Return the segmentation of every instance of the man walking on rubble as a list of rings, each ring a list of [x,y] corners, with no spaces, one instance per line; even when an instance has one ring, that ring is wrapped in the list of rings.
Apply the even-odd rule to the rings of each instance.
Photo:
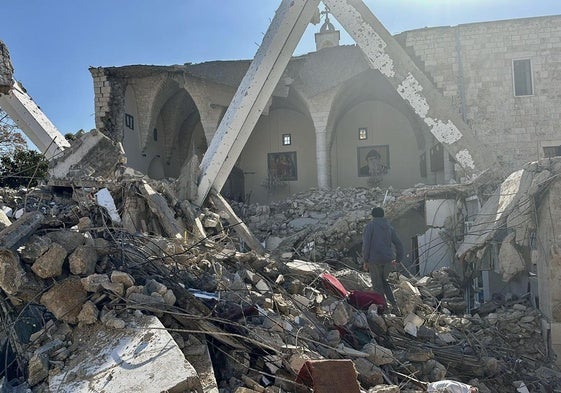
[[[397,310],[397,306],[388,279],[390,273],[403,258],[403,246],[394,229],[386,218],[384,218],[384,209],[380,207],[374,207],[371,212],[373,219],[364,227],[363,237],[362,252],[364,264],[364,270],[369,272],[371,277],[373,290],[385,295],[390,304]],[[395,247],[395,258],[392,246]]]

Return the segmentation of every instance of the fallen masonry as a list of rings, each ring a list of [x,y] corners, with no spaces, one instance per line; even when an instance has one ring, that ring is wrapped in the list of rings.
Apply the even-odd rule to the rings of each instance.
[[[384,311],[377,303],[361,310],[323,284],[321,273],[332,273],[349,291],[369,289],[369,277],[350,263],[345,237],[333,233],[358,234],[371,206],[386,199],[389,212],[416,205],[430,191],[407,191],[388,200],[388,194],[376,189],[355,189],[311,192],[288,201],[284,219],[269,206],[236,208],[240,217],[248,217],[242,210],[266,213],[270,227],[253,218],[248,225],[262,242],[276,234],[281,242],[272,254],[249,250],[217,203],[199,210],[177,197],[174,183],[149,181],[131,171],[121,171],[117,181],[65,187],[62,182],[32,189],[1,190],[2,204],[10,214],[10,225],[0,231],[0,275],[2,328],[0,356],[5,360],[1,382],[3,388],[39,391],[131,391],[135,385],[144,391],[201,392],[331,392],[324,382],[338,368],[342,379],[363,392],[422,392],[428,382],[451,379],[475,385],[483,392],[511,392],[523,385],[531,391],[559,391],[561,375],[545,345],[540,312],[524,297],[496,303],[489,309],[467,315],[462,280],[451,268],[440,269],[422,277],[394,273],[391,278],[400,312]],[[308,258],[304,251],[314,232],[297,217],[309,219],[318,232],[329,231],[322,250],[336,250],[329,258]],[[104,188],[112,199],[120,218],[116,221],[97,195]],[[337,213],[318,213],[321,199],[327,208],[330,199],[342,208]]]

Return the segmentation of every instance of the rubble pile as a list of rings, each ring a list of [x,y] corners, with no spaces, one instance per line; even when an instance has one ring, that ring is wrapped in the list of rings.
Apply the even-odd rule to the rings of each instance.
[[[493,309],[474,315],[464,315],[463,284],[451,270],[440,270],[421,278],[392,275],[392,281],[399,310],[386,310],[378,303],[361,310],[325,287],[320,275],[329,271],[349,290],[368,288],[368,275],[353,269],[335,271],[329,264],[292,258],[288,261],[244,250],[230,225],[223,222],[223,212],[211,208],[198,211],[176,200],[168,184],[125,179],[110,188],[118,216],[111,216],[111,204],[101,203],[99,189],[41,187],[33,190],[3,191],[2,209],[8,220],[0,234],[0,309],[2,326],[0,354],[6,361],[0,385],[28,391],[130,391],[137,387],[144,392],[174,391],[239,393],[312,391],[297,376],[303,365],[330,359],[352,361],[362,392],[421,392],[426,383],[447,378],[472,383],[483,392],[510,392],[522,382],[532,391],[551,391],[561,385],[561,373],[552,366],[541,335],[540,314],[523,299],[511,303],[495,304]],[[347,204],[349,213],[361,209],[367,217],[373,200],[383,193],[365,190],[360,202]],[[320,205],[321,197],[328,207],[328,197],[321,193],[306,206],[287,201],[293,208],[293,220]]]
[[[370,211],[374,207],[382,204],[387,193],[379,188],[338,188],[334,190],[314,190],[294,195],[285,200],[265,205],[256,204],[247,206],[242,204],[234,205],[240,216],[248,225],[256,237],[266,242],[268,249],[272,250],[276,249],[295,252],[299,256],[312,260],[339,259],[349,254],[349,246],[354,243],[360,237],[364,226],[370,218]]]
[[[266,248],[276,255],[290,258],[294,256],[314,261],[337,260],[356,267],[362,232],[366,224],[371,218],[372,207],[384,206],[386,215],[390,219],[400,217],[409,210],[416,209],[423,205],[426,198],[434,198],[465,197],[476,194],[484,201],[489,192],[498,181],[495,173],[482,174],[471,184],[453,184],[441,186],[428,186],[420,183],[414,187],[402,190],[374,188],[338,188],[331,190],[312,190],[293,195],[285,200],[274,202],[268,205],[233,203],[233,207],[257,238],[266,244]]]

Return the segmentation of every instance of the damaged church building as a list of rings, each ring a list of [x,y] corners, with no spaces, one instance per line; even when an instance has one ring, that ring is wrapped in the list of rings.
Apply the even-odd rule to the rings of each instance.
[[[267,204],[313,188],[364,187],[403,189],[419,184],[432,185],[464,182],[467,176],[447,140],[430,131],[421,109],[405,97],[403,86],[394,86],[381,69],[374,69],[358,45],[339,46],[339,33],[327,18],[315,36],[317,51],[291,58],[222,188],[222,194],[234,201]],[[482,170],[501,168],[506,174],[530,162],[560,155],[561,143],[559,128],[561,97],[558,88],[561,77],[561,15],[427,28],[403,32],[392,37],[394,62],[413,68],[430,82],[423,85],[425,95],[442,97],[445,105],[437,101],[436,117],[450,116],[473,133],[470,152]],[[184,164],[194,159],[197,164],[206,151],[250,63],[249,59],[166,66],[135,65],[91,68],[95,93],[96,127],[114,140],[122,141],[129,166],[155,179],[179,177]],[[538,184],[530,194],[528,176],[543,166],[536,164],[524,172],[525,188],[514,191],[526,204],[512,199],[507,205],[516,212],[508,214],[504,200],[484,220],[495,223],[475,244],[464,242],[458,254],[461,263],[472,265],[471,307],[507,294],[524,295],[530,292],[550,323],[545,328],[556,351],[561,354],[561,324],[558,281],[561,273],[555,234],[559,216],[547,217],[546,212],[558,213],[554,192],[548,191],[536,201]],[[458,245],[443,241],[439,234],[454,222],[454,232],[478,233],[477,217],[482,204],[489,197],[473,194],[426,199],[421,209],[411,209],[395,220],[404,244],[410,244],[410,263],[420,275],[453,263]],[[517,269],[506,274],[500,256],[516,257]]]
[[[35,391],[104,391],[276,393],[285,392],[420,393],[433,382],[451,379],[468,383],[484,392],[558,392],[561,385],[561,151],[560,115],[561,95],[561,15],[417,29],[391,35],[360,0],[324,0],[325,10],[318,9],[319,0],[283,0],[253,60],[247,59],[164,66],[142,65],[92,67],[96,129],[67,142],[13,77],[7,49],[0,40],[0,106],[50,160],[48,179],[35,188],[0,189],[0,317],[7,327],[0,336],[0,356],[13,359],[0,370],[0,389],[17,387],[5,378],[11,372]],[[375,206],[382,206],[405,246],[406,257],[390,278],[398,309],[392,309],[371,290],[369,274],[361,270],[362,232]],[[296,57],[292,54],[310,20],[317,22],[316,50]],[[335,18],[357,44],[341,46]]]

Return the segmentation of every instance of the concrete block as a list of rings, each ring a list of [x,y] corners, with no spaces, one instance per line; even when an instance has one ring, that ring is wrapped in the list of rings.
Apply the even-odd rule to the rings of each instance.
[[[187,391],[202,393],[202,388],[196,371],[187,360],[171,336],[156,317],[143,315],[139,316],[128,315],[126,319],[126,328],[118,330],[109,329],[99,324],[76,329],[74,336],[80,343],[81,351],[73,358],[68,361],[60,372],[49,378],[49,391],[56,391],[62,393],[75,393],[97,391],[120,393],[130,392],[159,393],[165,391],[178,393]]]

